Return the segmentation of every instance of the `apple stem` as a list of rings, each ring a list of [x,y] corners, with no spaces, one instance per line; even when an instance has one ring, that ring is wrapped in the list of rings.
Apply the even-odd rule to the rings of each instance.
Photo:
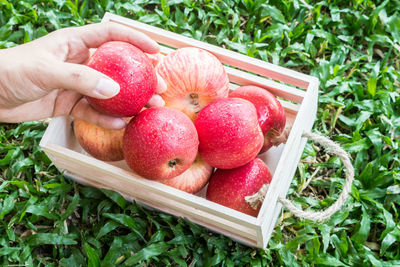
[[[199,95],[196,93],[190,93],[189,98],[190,96],[190,105],[191,103],[194,107],[195,105],[195,112],[196,114],[200,112],[200,110]]]
[[[271,131],[270,137],[270,141],[273,146],[278,146],[283,143],[284,144],[285,144],[287,140],[291,130],[291,126],[293,125],[288,125],[282,132],[282,133],[278,135],[277,133],[279,133],[277,130],[273,129]]]

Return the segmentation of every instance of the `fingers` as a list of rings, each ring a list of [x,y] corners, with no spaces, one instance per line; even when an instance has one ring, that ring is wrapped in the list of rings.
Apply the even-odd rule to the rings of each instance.
[[[109,98],[118,94],[120,89],[119,84],[107,76],[85,65],[55,61],[50,64],[53,68],[44,70],[43,77],[47,82],[42,84],[49,90],[60,88],[76,91],[84,95],[102,99]],[[163,79],[157,74],[157,84],[156,93],[161,94],[167,90],[167,86]]]
[[[50,90],[60,88],[76,91],[84,95],[102,99],[109,98],[119,93],[120,88],[118,83],[107,76],[87,66],[78,64],[55,61],[50,64],[52,68],[43,72],[43,79],[47,81],[43,85],[45,89]]]
[[[150,99],[146,105],[148,107],[161,107],[165,105],[165,103],[161,96],[156,94],[154,95],[153,95],[151,99]]]
[[[71,112],[71,116],[75,117],[90,123],[95,124],[104,128],[111,129],[121,129],[126,126],[126,122],[123,118],[114,117],[102,114],[92,108],[89,104],[85,98],[82,98],[74,107]]]
[[[82,98],[81,94],[75,91],[68,90],[64,90],[60,89],[62,90],[55,90],[50,92],[47,96],[52,94],[56,91],[57,91],[57,95],[53,102],[53,111],[50,117],[55,117],[59,116],[68,115],[72,112],[71,111],[76,104]]]
[[[146,35],[127,26],[113,22],[106,22],[102,23],[98,23],[75,28],[70,28],[71,32],[81,39],[85,43],[87,48],[97,48],[102,44],[109,41],[122,41],[130,43],[136,46],[145,52],[152,54],[159,52],[159,46],[156,42]]]
[[[161,53],[151,54],[146,53],[147,56],[151,61],[154,67],[162,60],[163,56]]]
[[[161,94],[167,90],[167,86],[165,82],[161,76],[157,74],[157,87],[155,92],[157,93],[155,94]]]

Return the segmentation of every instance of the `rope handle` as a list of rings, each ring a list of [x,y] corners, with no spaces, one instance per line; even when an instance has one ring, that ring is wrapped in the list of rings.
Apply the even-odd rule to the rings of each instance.
[[[347,152],[342,149],[339,145],[328,138],[317,134],[308,132],[304,132],[302,136],[314,141],[319,144],[323,147],[330,150],[332,154],[337,155],[342,161],[346,170],[346,178],[344,186],[342,191],[337,200],[329,207],[325,210],[317,212],[313,211],[304,211],[296,207],[291,201],[287,199],[282,197],[278,197],[278,201],[297,217],[307,219],[316,222],[321,222],[326,220],[330,218],[345,202],[351,190],[352,185],[354,178],[354,169],[349,156]],[[264,200],[269,184],[264,184],[258,192],[253,195],[245,197],[246,202],[250,205],[255,209]]]

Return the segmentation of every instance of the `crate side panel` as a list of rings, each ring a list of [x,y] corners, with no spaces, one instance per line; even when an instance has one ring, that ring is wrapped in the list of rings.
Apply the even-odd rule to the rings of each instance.
[[[148,209],[152,210],[156,210],[170,214],[175,216],[187,218],[191,221],[202,226],[203,226],[213,232],[227,236],[238,242],[251,247],[257,247],[257,243],[255,240],[248,238],[253,235],[239,235],[236,230],[234,232],[228,231],[222,227],[218,227],[208,221],[200,220],[196,218],[189,218],[185,213],[181,213],[174,210],[169,209],[162,204],[152,203],[134,196],[116,190],[110,187],[105,185],[86,178],[82,176],[68,172],[66,172],[66,176],[71,179],[81,184],[88,186],[93,186],[97,188],[104,188],[109,190],[113,190],[119,193],[126,199],[132,202],[134,201],[140,205]],[[252,233],[256,230],[251,230],[247,231]],[[260,229],[257,229],[257,233],[261,231]],[[230,222],[226,222],[229,224]]]
[[[317,88],[313,88],[309,90],[310,105],[307,105],[307,112],[306,110],[307,117],[304,121],[304,125],[303,132],[310,132],[314,123],[316,116],[317,109],[318,95]],[[282,188],[280,196],[285,197],[290,186],[290,184],[294,176],[295,172],[297,168],[297,165],[292,165],[291,168],[288,168],[289,172],[289,177],[292,177],[292,179],[288,180],[284,186]],[[293,162],[299,162],[305,146],[307,142],[307,138],[302,137],[299,143],[299,147],[297,148]]]
[[[86,170],[83,166],[73,164],[69,161],[59,157],[57,157],[55,163],[60,169],[68,170],[68,176],[72,177],[76,181],[88,185],[94,186],[98,188],[105,188],[119,192],[124,195],[157,209],[170,214],[181,217],[186,217],[192,221],[209,228],[212,226],[215,231],[229,233],[236,236],[236,238],[247,239],[247,242],[256,239],[256,230],[233,222],[228,219],[224,219],[215,215],[202,211],[191,206],[162,195],[144,189],[123,181],[117,181],[112,179],[112,176],[107,176],[107,179],[101,179],[103,175],[101,171]]]
[[[54,158],[56,163],[63,159],[66,163],[70,164],[70,168],[77,168],[74,166],[78,166],[88,173],[88,175],[96,173],[99,176],[95,177],[105,183],[127,183],[134,187],[138,187],[138,195],[142,190],[154,193],[158,195],[166,197],[174,201],[179,201],[198,210],[204,211],[214,215],[218,215],[222,219],[227,220],[255,229],[256,218],[236,211],[212,202],[202,198],[165,185],[136,176],[133,172],[126,171],[120,168],[103,162],[56,145],[50,146],[51,148],[51,153]],[[109,180],[111,176],[113,180]],[[148,198],[151,202],[151,197]]]
[[[282,176],[288,168],[288,162],[297,166],[297,162],[289,161],[293,153],[300,143],[301,136],[304,131],[306,127],[310,127],[309,130],[314,122],[315,118],[315,114],[311,113],[314,109],[316,112],[317,99],[318,93],[316,88],[307,92],[307,95],[304,101],[301,105],[299,112],[296,117],[291,130],[285,147],[282,154],[272,181],[270,185],[271,190],[268,190],[263,206],[261,207],[260,214],[264,214],[267,205],[269,205],[271,205],[277,201],[269,198],[273,195],[268,193],[272,192],[275,193],[281,189],[281,184],[286,181],[291,181],[293,177]],[[270,206],[269,206],[267,210],[272,210]]]
[[[264,218],[258,222],[261,224],[262,233],[261,238],[262,236],[262,246],[264,249],[267,245],[270,237],[275,226],[276,221],[279,214],[281,210],[282,206],[277,200],[278,196],[285,196],[290,186],[290,184],[292,179],[288,179],[287,181],[282,181],[282,183],[279,183],[279,188],[275,190],[276,198],[275,205],[271,205],[271,210],[266,211],[259,217]],[[293,162],[299,162],[295,159],[299,160],[302,153],[302,148],[305,147],[297,142],[295,143],[299,145],[293,147],[292,151],[294,151],[287,160]],[[294,172],[296,171],[297,165],[293,165],[286,167],[288,168],[281,172],[281,177],[293,177]]]
[[[276,209],[273,204],[278,205],[278,196],[285,197],[292,181],[299,161],[306,143],[306,139],[301,137],[302,133],[305,131],[310,131],[315,120],[318,100],[318,82],[315,82],[309,89],[305,100],[301,107],[297,121],[296,121],[292,130],[291,135],[293,134],[293,138],[290,146],[290,153],[286,154],[284,152],[281,159],[284,163],[285,167],[278,170],[276,174],[279,180],[271,184],[266,196],[258,218],[258,222],[263,230],[264,246],[266,246],[268,242],[268,237],[273,229],[273,225],[276,220],[275,216],[271,216],[271,211]],[[289,167],[286,162],[293,162]]]

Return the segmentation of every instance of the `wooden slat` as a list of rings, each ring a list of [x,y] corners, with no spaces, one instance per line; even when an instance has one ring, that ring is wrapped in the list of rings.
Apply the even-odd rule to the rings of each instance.
[[[230,82],[236,83],[242,85],[255,85],[266,89],[272,93],[277,96],[297,103],[301,103],[304,97],[306,92],[298,89],[294,87],[288,86],[256,75],[236,69],[225,66]]]
[[[263,247],[267,246],[268,243],[276,224],[278,218],[282,210],[282,204],[278,201],[277,200],[273,213],[269,212],[269,216],[270,218],[269,222],[265,220],[261,227],[263,235],[262,234],[263,239],[262,244],[263,242]],[[300,152],[293,153],[293,157],[290,159],[294,162],[298,162],[301,157],[303,151],[306,143],[308,141],[304,138],[302,138],[299,146],[297,150],[295,150]],[[290,182],[282,185],[282,190],[279,194],[279,196],[285,197],[290,186],[290,184],[292,180],[288,181]],[[296,166],[289,166],[291,167],[287,169],[288,173],[287,176],[293,178],[297,168],[297,164]]]
[[[300,107],[299,105],[291,103],[287,101],[283,101],[279,99],[278,99],[281,104],[285,110],[286,113],[297,114]]]
[[[156,41],[172,47],[178,48],[190,46],[202,48],[213,53],[222,62],[226,64],[244,69],[251,72],[290,84],[294,85],[301,88],[306,89],[309,84],[311,76],[292,70],[282,67],[257,59],[213,45],[190,38],[146,24],[116,15],[108,13],[106,13],[102,21],[111,21],[129,26],[148,35],[150,37]]]
[[[281,214],[282,208],[282,204],[279,202],[277,202],[275,207],[274,208],[273,212],[271,212],[272,216],[271,223],[265,226],[265,228],[261,228],[262,230],[261,229],[262,235],[261,233],[262,238],[259,238],[258,248],[259,247],[265,248],[267,246],[270,239],[278,221],[279,215]]]

